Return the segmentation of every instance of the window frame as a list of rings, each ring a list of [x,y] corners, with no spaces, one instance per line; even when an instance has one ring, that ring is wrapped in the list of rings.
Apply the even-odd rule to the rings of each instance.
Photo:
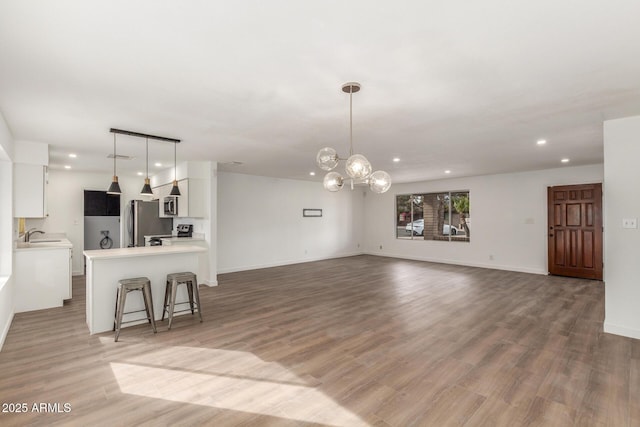
[[[417,192],[395,194],[394,225],[396,229],[395,234],[396,240],[436,241],[447,242],[461,242],[470,243],[470,231],[468,236],[465,229],[464,237],[459,236],[459,231],[455,234],[451,234],[452,226],[459,230],[458,225],[452,224],[452,219],[454,215],[453,198],[456,194],[465,194],[469,201],[468,211],[464,213],[467,219],[471,217],[470,196],[471,190],[449,190],[447,191]],[[424,220],[424,209],[422,213],[422,218],[415,218],[415,210],[413,201],[415,197],[421,197],[424,206],[424,200],[433,195],[439,196],[443,195],[448,202],[445,208],[445,214],[443,219],[447,219],[442,225],[448,225],[450,232],[446,235],[443,233],[435,238],[426,239],[424,231],[424,221],[423,223],[423,231],[422,235],[414,235],[413,227],[408,236],[402,235],[400,230],[410,223],[412,224],[420,219]],[[410,206],[409,216],[409,220],[406,220],[404,225],[399,224],[403,222],[400,218],[402,213],[398,210],[402,197],[408,197],[408,201]],[[468,222],[465,220],[468,227]]]

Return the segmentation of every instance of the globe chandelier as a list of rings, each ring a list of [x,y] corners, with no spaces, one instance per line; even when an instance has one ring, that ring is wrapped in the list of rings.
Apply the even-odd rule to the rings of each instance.
[[[323,183],[325,189],[332,192],[336,192],[340,190],[344,187],[345,179],[341,174],[332,170],[336,168],[340,160],[346,160],[345,170],[350,180],[351,189],[353,190],[355,184],[367,184],[372,191],[376,193],[384,193],[391,187],[391,177],[386,171],[378,171],[372,172],[372,167],[370,162],[362,154],[354,154],[353,149],[352,106],[352,95],[361,89],[361,84],[354,82],[347,82],[342,87],[342,91],[349,94],[350,118],[350,144],[349,157],[346,159],[339,157],[336,150],[330,147],[325,147],[320,150],[316,157],[317,164],[322,170],[329,171],[324,178]]]

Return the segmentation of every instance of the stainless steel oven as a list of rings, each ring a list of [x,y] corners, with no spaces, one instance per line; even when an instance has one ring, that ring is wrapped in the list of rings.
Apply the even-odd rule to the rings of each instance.
[[[163,201],[164,205],[164,214],[170,216],[177,216],[178,214],[178,197],[176,196],[166,196]]]

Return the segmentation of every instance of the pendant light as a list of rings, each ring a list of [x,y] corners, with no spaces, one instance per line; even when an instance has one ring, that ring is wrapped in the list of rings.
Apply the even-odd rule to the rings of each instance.
[[[148,156],[148,138],[146,138],[146,176],[144,181],[144,185],[140,193],[140,195],[147,195],[152,196],[153,192],[150,186],[150,181],[148,171],[148,165],[149,161]]]
[[[358,92],[361,87],[359,83],[353,82],[349,82],[342,85],[342,91],[349,94],[350,118],[350,147],[348,160],[339,157],[336,150],[330,147],[321,148],[316,157],[317,166],[326,171],[331,171],[336,167],[340,160],[346,160],[345,171],[350,178],[351,188],[353,191],[354,183],[364,183],[368,184],[371,190],[376,193],[384,193],[391,187],[391,177],[387,172],[381,171],[372,172],[372,168],[371,164],[364,155],[358,154],[354,154],[353,149],[352,106],[352,94]],[[345,179],[340,173],[334,171],[326,174],[322,184],[327,191],[335,192],[340,190],[344,187]]]
[[[114,139],[113,162],[114,163],[113,170],[113,175],[112,182],[107,191],[107,194],[117,194],[117,195],[121,194],[121,190],[118,181],[118,177],[116,174],[116,135],[114,132]]]
[[[175,142],[174,144],[174,176],[173,185],[171,190],[170,195],[175,196],[180,196],[181,194],[178,186],[177,179],[177,158],[176,153],[177,147]]]

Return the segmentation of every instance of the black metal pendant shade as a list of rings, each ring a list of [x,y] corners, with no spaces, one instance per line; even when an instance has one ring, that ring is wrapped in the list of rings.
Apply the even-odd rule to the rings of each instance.
[[[179,189],[178,184],[176,180],[175,181],[174,179],[172,188],[170,194],[170,195],[175,196],[180,196],[181,194]]]
[[[121,194],[121,190],[118,181],[118,177],[114,175],[113,180],[107,191],[108,194]]]
[[[149,178],[145,178],[145,182],[142,189],[140,193],[142,195],[153,195],[153,192],[150,186],[150,182]]]

